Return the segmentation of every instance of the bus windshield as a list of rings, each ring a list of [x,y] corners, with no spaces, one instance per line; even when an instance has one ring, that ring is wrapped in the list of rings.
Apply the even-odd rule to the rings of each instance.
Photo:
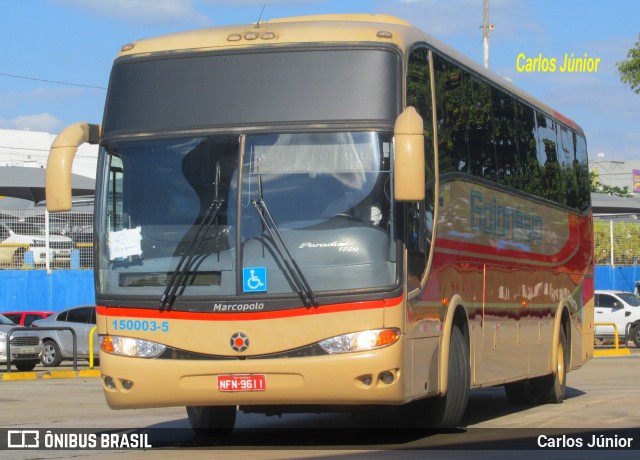
[[[299,274],[316,294],[329,291],[389,290],[396,282],[396,250],[389,223],[391,210],[389,164],[392,135],[372,132],[264,134],[242,136],[218,135],[208,137],[112,142],[102,148],[103,218],[98,227],[100,238],[98,263],[99,295],[127,294],[155,306],[182,263],[183,280],[179,282],[176,304],[225,298],[236,299],[240,296],[298,295],[297,278]],[[300,270],[290,269],[290,257]],[[272,224],[264,220],[264,210],[270,216]]]

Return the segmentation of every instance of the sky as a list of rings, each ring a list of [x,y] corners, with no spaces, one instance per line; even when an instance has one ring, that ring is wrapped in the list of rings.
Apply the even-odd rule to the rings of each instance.
[[[483,62],[483,0],[19,0],[0,0],[0,128],[57,133],[67,125],[80,121],[101,123],[111,64],[122,45],[142,38],[206,27],[248,23],[272,18],[318,14],[348,13],[389,14],[400,17],[478,62]],[[591,160],[640,161],[640,96],[621,82],[616,70],[616,63],[625,59],[629,50],[640,38],[640,3],[636,0],[534,0],[490,0],[490,23],[495,25],[490,37],[490,69],[582,126],[586,135]],[[564,56],[599,58],[597,69],[590,72],[560,72]],[[532,66],[534,57],[556,62],[555,71]]]

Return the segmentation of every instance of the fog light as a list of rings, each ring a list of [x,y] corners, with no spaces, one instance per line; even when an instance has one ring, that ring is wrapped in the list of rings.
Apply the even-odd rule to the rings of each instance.
[[[384,371],[379,374],[379,380],[383,383],[388,385],[392,383],[395,379],[395,374],[391,371]]]
[[[366,374],[368,375],[364,375],[357,377],[365,386],[370,386],[372,383],[373,379],[371,374]]]
[[[103,376],[103,382],[105,386],[109,389],[115,389],[115,384],[114,379],[108,376]]]
[[[130,390],[133,386],[133,382],[129,380],[121,380],[122,387],[126,390]]]

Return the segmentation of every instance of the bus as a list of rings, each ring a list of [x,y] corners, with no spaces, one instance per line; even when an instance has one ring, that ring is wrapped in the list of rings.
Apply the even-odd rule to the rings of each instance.
[[[415,427],[455,427],[461,424],[471,389],[503,385],[509,402],[559,403],[564,399],[567,374],[593,357],[593,236],[584,130],[564,116],[401,19],[385,15],[330,15],[285,18],[245,25],[212,28],[141,40],[124,46],[113,64],[102,125],[79,123],[66,128],[53,143],[46,171],[47,206],[52,213],[70,208],[70,169],[78,144],[99,144],[95,205],[94,266],[102,385],[108,405],[115,409],[185,406],[192,429],[200,435],[219,436],[232,432],[238,411],[271,414],[354,410],[385,406]]]

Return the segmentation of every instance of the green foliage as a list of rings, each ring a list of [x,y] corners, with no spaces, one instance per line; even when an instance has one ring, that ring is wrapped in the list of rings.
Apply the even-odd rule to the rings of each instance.
[[[640,94],[640,39],[636,42],[635,47],[630,49],[627,55],[627,59],[617,63],[616,64],[622,82],[629,85],[636,94]]]
[[[635,265],[640,264],[640,223],[630,222],[615,222],[613,229],[613,243],[614,265]],[[596,265],[611,265],[611,245],[610,222],[605,220],[594,220],[594,256]]]

